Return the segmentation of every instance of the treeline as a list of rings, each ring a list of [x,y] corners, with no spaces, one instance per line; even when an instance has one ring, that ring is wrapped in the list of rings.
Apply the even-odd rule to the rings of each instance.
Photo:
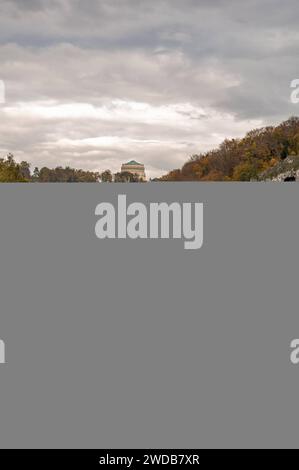
[[[139,177],[137,174],[133,174],[129,172],[120,172],[113,175],[110,170],[107,170],[102,173],[99,176],[100,181],[108,183],[114,182],[117,183],[138,183],[143,182]]]
[[[140,182],[138,176],[128,173],[118,173],[113,175],[110,170],[107,170],[102,173],[81,170],[68,167],[57,167],[53,169],[46,167],[40,169],[36,167],[31,171],[29,162],[23,161],[19,163],[15,162],[14,155],[10,154],[5,158],[0,159],[0,182],[18,182],[57,183],[93,183],[102,181],[103,182]]]
[[[17,163],[11,153],[5,158],[0,159],[0,182],[75,182],[95,182],[99,181],[100,175],[99,173],[74,169],[69,167],[64,168],[59,167],[52,169],[45,167],[38,169],[37,166],[31,174],[30,163],[24,161]]]
[[[55,169],[50,169],[46,167],[40,168],[42,169],[35,168],[31,177],[31,181],[43,183],[43,182],[50,183],[78,183],[82,182],[93,183],[99,181],[99,174],[95,172],[85,171],[79,169],[75,169],[68,167],[64,168],[60,167],[56,167]]]
[[[160,181],[251,181],[257,179],[259,174],[266,171],[288,156],[299,155],[299,117],[293,117],[276,127],[271,126],[253,130],[246,135],[243,139],[237,139],[225,140],[217,149],[201,154],[192,156],[184,165],[181,169],[174,170],[161,178]]]

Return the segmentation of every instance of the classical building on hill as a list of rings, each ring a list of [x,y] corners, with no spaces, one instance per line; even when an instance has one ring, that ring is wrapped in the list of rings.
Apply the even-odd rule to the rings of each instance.
[[[138,176],[140,180],[146,181],[146,178],[145,169],[144,165],[133,160],[123,165],[122,164],[121,171],[122,173],[126,172],[131,173]]]

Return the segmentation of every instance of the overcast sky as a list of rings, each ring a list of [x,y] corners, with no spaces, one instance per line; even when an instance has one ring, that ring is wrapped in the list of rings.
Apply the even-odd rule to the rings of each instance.
[[[0,78],[6,84],[6,103],[0,106],[0,154],[12,152],[18,160],[27,159],[34,166],[69,165],[86,169],[119,171],[121,163],[134,159],[145,163],[149,176],[161,175],[170,169],[179,167],[193,154],[215,147],[226,138],[243,136],[248,130],[267,124],[275,124],[290,116],[299,114],[299,105],[290,104],[290,82],[299,76],[299,33],[298,29],[299,11],[298,0],[19,0],[0,0]]]

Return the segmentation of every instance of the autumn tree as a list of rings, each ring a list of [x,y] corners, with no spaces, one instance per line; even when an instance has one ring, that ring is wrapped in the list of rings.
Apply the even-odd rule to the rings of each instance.
[[[122,172],[120,173],[116,173],[114,177],[115,184],[116,183],[136,183],[140,182],[138,175],[128,172]]]
[[[14,157],[12,154],[7,154],[9,155],[5,158],[0,159],[0,182],[24,182],[28,181],[24,176],[22,173],[20,165],[15,162]]]
[[[111,183],[113,179],[112,174],[110,170],[105,170],[102,174],[101,172],[100,178],[103,183]]]

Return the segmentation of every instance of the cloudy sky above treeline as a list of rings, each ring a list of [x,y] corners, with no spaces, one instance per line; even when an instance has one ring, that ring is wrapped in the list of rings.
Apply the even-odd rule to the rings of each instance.
[[[290,103],[290,82],[299,77],[298,42],[299,4],[298,0],[125,0],[0,0],[0,78],[6,85],[6,103],[0,105],[0,155],[12,152],[18,160],[29,160],[32,166],[72,166],[86,169],[119,171],[121,163],[134,159],[145,163],[149,176],[157,176],[180,166],[192,155],[216,147],[224,138],[240,137],[253,128],[276,123],[298,113],[298,106]]]

